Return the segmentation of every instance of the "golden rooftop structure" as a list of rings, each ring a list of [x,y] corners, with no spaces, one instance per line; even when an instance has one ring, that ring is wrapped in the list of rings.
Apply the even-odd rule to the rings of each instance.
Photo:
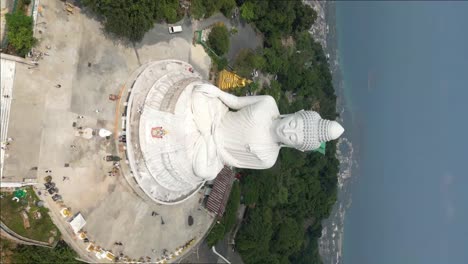
[[[236,74],[232,72],[230,72],[226,70],[222,70],[219,74],[217,86],[221,89],[224,90],[228,90],[239,87],[243,87],[252,82],[252,81],[245,78],[243,78]]]

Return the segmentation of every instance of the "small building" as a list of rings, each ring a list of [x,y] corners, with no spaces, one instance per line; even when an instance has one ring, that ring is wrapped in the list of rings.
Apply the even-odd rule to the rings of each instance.
[[[0,188],[18,188],[30,185],[34,185],[37,183],[35,182],[10,182],[0,181]]]
[[[91,252],[95,252],[96,248],[94,244],[93,243],[89,243],[86,249],[86,251]]]
[[[60,211],[61,214],[63,218],[67,218],[67,217],[71,216],[71,213],[69,209],[67,208],[62,208]]]
[[[69,223],[71,227],[75,234],[78,234],[81,229],[85,226],[86,222],[81,213],[78,213]]]
[[[233,89],[239,87],[244,87],[252,82],[252,81],[241,77],[238,75],[232,72],[230,72],[226,70],[223,70],[219,73],[217,85],[220,89],[224,90],[228,90]]]

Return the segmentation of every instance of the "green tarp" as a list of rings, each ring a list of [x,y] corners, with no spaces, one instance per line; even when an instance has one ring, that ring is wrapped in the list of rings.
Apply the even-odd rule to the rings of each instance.
[[[324,155],[325,155],[326,147],[326,143],[324,142],[322,142],[319,148],[315,149],[314,151],[318,152]]]
[[[26,195],[26,191],[22,189],[17,189],[19,190],[15,190],[13,194],[14,194],[14,197],[21,198],[25,197]]]

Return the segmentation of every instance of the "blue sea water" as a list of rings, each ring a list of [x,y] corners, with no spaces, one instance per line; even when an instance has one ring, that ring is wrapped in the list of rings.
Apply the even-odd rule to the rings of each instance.
[[[353,173],[354,180],[351,186],[352,202],[345,219],[343,251],[343,264],[415,264],[468,263],[468,40],[468,2],[439,2],[433,1],[403,2],[369,1],[361,2],[338,2],[336,10],[340,60],[348,111],[350,113],[346,134],[358,148],[359,170]]]

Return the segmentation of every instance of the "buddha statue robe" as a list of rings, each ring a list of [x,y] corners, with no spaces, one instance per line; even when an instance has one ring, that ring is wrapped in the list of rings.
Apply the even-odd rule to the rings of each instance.
[[[271,134],[270,128],[273,120],[279,116],[279,111],[273,98],[269,96],[252,96],[252,103],[239,107],[216,97],[212,97],[200,92],[194,91],[192,95],[192,110],[195,122],[202,136],[198,140],[193,153],[193,166],[195,174],[206,179],[214,178],[224,165],[234,166],[239,168],[264,169],[272,167],[275,163],[279,153],[280,147]]]

